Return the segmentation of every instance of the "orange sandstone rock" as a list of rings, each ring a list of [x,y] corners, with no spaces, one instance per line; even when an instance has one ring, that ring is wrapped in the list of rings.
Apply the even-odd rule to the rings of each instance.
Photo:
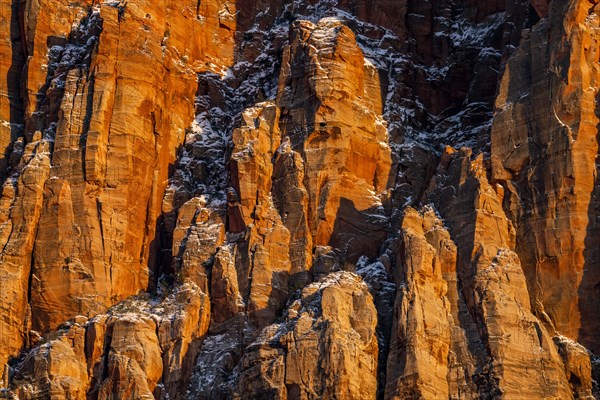
[[[595,285],[598,281],[600,268],[598,253],[599,227],[597,217],[598,204],[597,165],[598,143],[597,87],[600,70],[597,61],[599,52],[597,7],[584,2],[573,1],[565,3],[554,3],[547,20],[542,21],[526,34],[519,49],[508,61],[496,103],[497,112],[492,129],[491,168],[493,178],[504,186],[504,208],[515,226],[517,237],[516,251],[520,256],[527,281],[532,304],[537,315],[548,322],[548,327],[595,350],[599,324]]]
[[[306,287],[302,292],[302,298],[291,305],[285,322],[266,327],[254,343],[249,346],[249,350],[241,361],[242,368],[235,398],[247,398],[265,396],[276,398],[333,398],[346,399],[375,397],[377,386],[376,378],[377,364],[377,341],[375,333],[376,311],[366,285],[356,275],[346,272],[338,272]]]

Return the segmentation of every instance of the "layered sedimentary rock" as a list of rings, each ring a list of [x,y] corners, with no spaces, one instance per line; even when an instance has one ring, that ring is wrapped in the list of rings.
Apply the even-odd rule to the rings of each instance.
[[[361,1],[174,1],[54,2],[0,0],[0,180],[0,363],[3,367],[0,397],[85,399],[366,398],[592,398],[597,367],[599,256],[597,159],[598,7],[587,1]]]
[[[457,387],[451,389],[447,377],[453,375],[464,376],[464,372],[460,371],[456,374],[449,372],[449,356],[453,342],[452,337],[455,325],[451,311],[452,306],[457,309],[458,304],[452,304],[450,298],[456,302],[456,288],[449,288],[448,282],[456,272],[456,248],[449,235],[436,218],[433,210],[428,210],[425,216],[421,216],[415,210],[408,208],[405,214],[402,226],[402,238],[398,254],[404,269],[398,272],[399,291],[396,299],[394,324],[388,362],[386,398],[448,398],[452,392],[458,392]]]
[[[567,372],[559,355],[569,343],[562,344],[561,338],[553,338],[531,312],[525,281],[517,256],[508,249],[499,249],[493,259],[486,261],[483,253],[491,247],[483,245],[470,265],[462,265],[457,255],[457,247],[433,210],[429,209],[422,215],[409,208],[404,216],[398,257],[405,267],[398,278],[400,290],[396,300],[395,320],[388,361],[386,398],[473,398],[483,395],[500,395],[518,398],[569,398],[574,393],[582,397],[591,397],[591,378],[589,357],[575,379]],[[463,292],[457,282],[473,285]],[[572,357],[577,358],[578,351],[572,347]],[[475,239],[481,244],[483,237]],[[567,371],[572,370],[567,361]],[[536,368],[542,368],[542,376]]]
[[[290,234],[276,208],[270,192],[273,167],[272,160],[281,140],[277,128],[279,118],[277,106],[270,104],[264,104],[244,111],[242,126],[234,131],[232,138],[234,146],[229,164],[232,188],[228,196],[228,215],[229,227],[235,233],[239,230],[245,237],[238,241],[236,248],[243,260],[237,268],[239,291],[243,293],[249,315],[259,326],[273,322],[277,314],[283,307],[288,295],[288,278],[291,268],[289,257]]]
[[[52,398],[73,399],[86,399],[88,373],[85,350],[85,330],[80,321],[59,333],[58,337],[39,346],[26,357],[15,379],[18,387],[17,394],[22,399]]]

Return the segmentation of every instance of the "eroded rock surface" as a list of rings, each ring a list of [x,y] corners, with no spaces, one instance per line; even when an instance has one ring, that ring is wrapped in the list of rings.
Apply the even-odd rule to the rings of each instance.
[[[31,399],[184,399],[273,398],[286,399],[593,398],[596,388],[599,315],[600,249],[598,178],[598,6],[592,1],[460,0],[152,1],[78,1],[0,0],[0,363],[3,367],[0,397]]]
[[[239,382],[234,398],[337,398],[341,399],[374,398],[377,390],[376,370],[377,366],[376,310],[366,284],[356,275],[346,272],[332,273],[322,280],[303,288],[300,298],[290,305],[284,322],[266,327],[254,343],[250,344],[240,363]]]
[[[598,6],[582,2],[553,3],[549,16],[524,34],[522,44],[507,64],[496,101],[497,111],[492,131],[492,178],[502,183],[505,191],[504,208],[516,227],[517,248],[527,279],[531,300],[537,315],[544,315],[558,332],[596,350],[598,330],[598,295],[596,285],[599,281],[600,261],[598,254],[598,193],[597,186],[598,122],[597,101],[599,69],[598,62]]]

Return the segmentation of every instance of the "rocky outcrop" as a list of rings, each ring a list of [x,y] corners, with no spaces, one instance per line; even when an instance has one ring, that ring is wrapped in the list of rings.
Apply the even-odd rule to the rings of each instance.
[[[288,138],[290,150],[301,153],[304,163],[303,173],[292,174],[303,178],[303,188],[306,192],[308,206],[304,213],[313,245],[330,245],[341,249],[348,261],[355,262],[360,255],[376,256],[378,245],[386,236],[386,223],[378,194],[388,188],[391,158],[385,125],[381,115],[383,111],[381,98],[379,76],[373,64],[365,59],[353,32],[338,20],[324,18],[316,24],[297,21],[290,29],[290,45],[284,49],[278,92],[278,103],[281,109],[281,133]],[[296,219],[297,211],[284,208],[298,196],[293,190],[291,196],[286,193],[277,201],[284,206],[283,213]],[[302,168],[303,164],[296,164],[296,168]]]
[[[96,398],[107,399],[112,398],[141,399],[166,398],[180,396],[184,391],[181,385],[188,381],[195,358],[199,350],[200,340],[207,331],[210,318],[210,305],[207,297],[195,284],[188,282],[181,285],[162,301],[149,301],[143,298],[130,299],[112,308],[108,314],[98,315],[91,319],[79,316],[63,325],[54,336],[44,338],[46,342],[37,346],[17,366],[13,380],[19,398],[29,399],[48,398],[77,399]]]
[[[598,201],[597,6],[589,2],[434,0],[179,1],[43,2],[32,0],[0,0],[0,103],[0,365],[4,365],[0,397],[85,399],[372,398],[592,398],[597,366]]]
[[[489,184],[486,177],[482,155],[471,161],[471,153],[465,149],[453,154],[450,148],[442,158],[438,175],[441,171],[446,178],[436,180],[436,187],[431,196],[438,201],[445,198],[439,212],[448,223],[458,250],[457,272],[464,300],[471,320],[462,326],[467,328],[474,323],[477,331],[470,331],[466,339],[484,346],[474,353],[482,373],[477,384],[480,391],[519,397],[570,397],[572,392],[565,374],[562,362],[552,341],[553,331],[548,331],[543,322],[535,317],[529,298],[525,279],[519,258],[515,252],[515,231],[512,224],[505,215],[500,202],[502,191]],[[531,354],[535,348],[535,357]]]
[[[49,175],[50,167],[50,143],[37,135],[36,140],[25,147],[19,166],[20,173],[16,179],[9,179],[4,184],[0,201],[2,225],[0,233],[2,244],[0,279],[2,286],[0,293],[0,309],[3,316],[0,320],[0,343],[4,349],[0,355],[0,362],[6,363],[11,355],[17,354],[26,342],[31,324],[31,309],[28,303],[29,288],[34,283],[30,281],[32,258],[31,256],[35,239],[35,231],[43,210],[43,198],[44,184]]]
[[[41,138],[53,144],[47,146],[52,165],[48,173],[36,176],[43,193],[43,204],[38,212],[26,212],[29,221],[19,232],[31,231],[29,240],[35,239],[35,247],[19,249],[23,258],[14,267],[22,271],[20,280],[24,286],[31,267],[31,323],[34,330],[47,331],[79,313],[91,316],[104,310],[114,303],[153,285],[149,280],[156,268],[154,259],[158,249],[155,232],[169,165],[174,162],[176,149],[193,114],[195,72],[207,68],[205,62],[186,62],[204,57],[215,61],[212,68],[220,68],[232,62],[233,37],[230,29],[219,22],[222,4],[209,2],[182,10],[169,3],[109,3],[92,7],[92,2],[81,2],[74,6],[53,2],[23,2],[20,12],[16,2],[5,1],[1,7],[11,9],[10,37],[14,40],[9,93],[3,97],[2,119],[12,122],[11,133],[19,121],[13,117],[21,101],[25,110],[25,139],[28,143]],[[19,333],[8,337],[21,337],[25,334],[23,310],[17,310],[16,319],[8,325]],[[13,203],[31,203],[37,197],[18,192]],[[25,71],[14,80],[23,52],[28,56]],[[23,298],[13,305],[3,302],[2,307],[27,307]],[[15,352],[25,342],[19,341],[2,359]],[[217,38],[225,44],[218,49],[210,45]],[[25,89],[22,100],[17,96],[19,84]],[[188,43],[190,29],[195,39]],[[28,290],[21,288],[18,296],[26,294]],[[17,38],[24,45],[20,53]],[[11,107],[3,106],[8,98]],[[6,296],[11,302],[16,297]]]
[[[7,175],[10,159],[10,155],[13,145],[22,134],[24,122],[20,80],[26,57],[22,27],[23,8],[20,2],[14,1],[4,1],[1,3],[2,9],[0,16],[0,31],[2,32],[0,42],[0,72],[3,76],[0,80],[0,175],[3,181]]]
[[[238,243],[237,248],[245,259],[241,265],[237,267],[239,291],[245,294],[247,311],[256,324],[263,326],[274,321],[277,314],[284,306],[288,295],[288,278],[291,268],[289,257],[290,234],[276,208],[271,195],[271,179],[273,168],[272,160],[281,140],[277,126],[279,118],[277,106],[270,104],[265,104],[246,110],[242,115],[243,121],[242,126],[234,131],[232,138],[234,146],[229,164],[231,180],[235,202],[228,201],[228,212],[230,228],[240,228],[246,237]]]
[[[53,166],[45,199],[45,212],[40,221],[33,274],[39,283],[32,292],[33,326],[42,330],[55,327],[65,316],[80,313],[91,315],[100,312],[111,304],[149,286],[149,275],[155,267],[148,260],[153,251],[154,229],[167,176],[168,164],[173,162],[175,151],[192,112],[190,105],[176,105],[180,98],[193,97],[193,89],[170,82],[193,80],[193,73],[162,52],[174,51],[169,37],[165,38],[166,16],[158,14],[153,17],[149,5],[139,4],[128,6],[124,4],[117,7],[104,5],[79,24],[79,32],[71,33],[71,39],[55,49],[58,67],[49,77],[50,85],[63,86],[57,101],[59,118],[54,131],[45,133],[54,136]],[[67,62],[65,58],[79,56],[81,51],[92,53],[82,55],[81,66],[63,72],[60,67]],[[97,42],[90,50],[76,40],[81,34],[85,44]],[[101,35],[93,37],[94,23],[101,24]],[[67,210],[53,210],[52,203],[61,203]],[[145,32],[141,35],[122,35],[123,31]],[[163,116],[161,110],[169,108],[178,110]],[[137,71],[134,80],[128,71]],[[60,233],[59,227],[69,229],[64,233]],[[94,293],[91,299],[85,293]],[[68,64],[61,68],[74,68]]]
[[[81,325],[85,318],[62,330],[57,338],[43,344],[28,354],[14,379],[18,388],[17,393],[20,399],[56,398],[61,399],[85,399],[87,386],[88,376],[85,353],[85,328]]]
[[[240,363],[239,382],[234,398],[258,398],[267,397],[276,399],[299,398],[337,398],[342,399],[375,398],[377,386],[376,376],[377,366],[376,311],[367,287],[357,275],[346,272],[330,274],[327,278],[303,288],[301,297],[289,307],[285,322],[265,328],[254,343],[250,344]]]
[[[456,273],[456,247],[432,210],[428,210],[423,217],[410,207],[405,213],[402,226],[402,235],[399,258],[403,269],[397,272],[398,293],[396,299],[394,324],[389,354],[386,390],[386,398],[447,398],[459,394],[458,387],[450,388],[449,376],[464,376],[464,371],[450,371],[451,365],[449,358],[453,339],[454,323],[447,279]],[[452,300],[457,301],[456,295]]]
[[[525,33],[521,46],[507,64],[496,102],[497,112],[492,131],[492,179],[502,183],[505,192],[504,208],[516,227],[517,243],[516,250],[521,259],[527,280],[529,293],[537,315],[546,319],[548,326],[596,351],[598,328],[597,284],[600,267],[598,253],[598,198],[597,193],[598,115],[596,105],[599,70],[596,60],[598,52],[598,27],[597,6],[583,2],[571,1],[564,3],[554,3],[548,18]]]
[[[557,347],[560,355],[564,363],[567,378],[571,386],[575,398],[592,398],[594,394],[592,389],[595,379],[590,379],[592,376],[591,370],[592,365],[588,362],[589,356],[589,351],[579,344],[563,336],[555,336],[553,340]]]
[[[148,318],[135,316],[133,317],[125,316],[114,321],[107,321],[110,325],[110,349],[105,356],[107,360],[104,373],[109,376],[101,382],[98,390],[100,398],[153,398],[152,393],[162,373],[163,366],[161,360],[155,322]]]
[[[394,325],[388,362],[386,398],[471,398],[494,393],[510,397],[570,398],[576,392],[582,397],[591,396],[591,373],[583,367],[575,379],[570,379],[568,362],[564,365],[559,353],[565,353],[563,345],[555,346],[552,336],[532,313],[527,294],[525,280],[516,254],[508,249],[497,249],[494,257],[485,261],[485,254],[493,244],[484,240],[495,236],[480,236],[476,233],[475,242],[479,247],[474,258],[465,265],[457,255],[463,250],[459,242],[455,245],[433,210],[428,208],[422,215],[408,208],[403,219],[401,239],[399,245],[399,265],[405,265],[397,278],[399,290],[396,300]],[[475,232],[485,227],[485,217],[481,216],[484,220],[475,223]],[[579,392],[579,379],[583,380],[585,389]],[[584,364],[589,368],[589,356],[584,356]],[[544,371],[541,377],[537,368]],[[496,207],[501,208],[496,199]]]

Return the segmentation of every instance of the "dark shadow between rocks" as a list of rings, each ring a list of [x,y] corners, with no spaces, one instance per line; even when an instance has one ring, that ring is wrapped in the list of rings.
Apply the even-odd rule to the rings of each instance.
[[[383,211],[383,207],[374,207],[364,210],[358,210],[352,200],[342,197],[337,211],[332,234],[328,244],[333,247],[341,250],[341,259],[342,265],[347,263],[351,264],[355,264],[361,256],[365,256],[369,258],[374,258],[378,256],[382,245],[389,233],[389,221]]]
[[[578,341],[595,354],[600,354],[600,345],[599,341],[600,335],[600,163],[600,152],[595,158],[595,180],[588,210],[588,224],[586,228],[586,237],[584,241],[584,258],[583,275],[578,289],[579,301],[579,311],[581,315],[581,324],[578,334]],[[600,121],[600,95],[596,95],[596,116]],[[594,372],[596,382],[600,380],[600,364]],[[596,140],[600,149],[600,135],[596,134]],[[600,132],[600,123],[596,127]]]
[[[9,121],[10,125],[9,129],[10,133],[9,144],[6,148],[0,150],[3,156],[0,160],[0,182],[3,182],[6,177],[8,166],[8,160],[14,141],[23,134],[24,120],[24,104],[22,94],[22,86],[26,78],[24,69],[26,56],[26,47],[24,43],[23,30],[23,10],[25,3],[18,0],[12,0],[10,4],[10,30],[11,52],[11,64],[6,74],[7,84],[7,95],[9,102]]]

